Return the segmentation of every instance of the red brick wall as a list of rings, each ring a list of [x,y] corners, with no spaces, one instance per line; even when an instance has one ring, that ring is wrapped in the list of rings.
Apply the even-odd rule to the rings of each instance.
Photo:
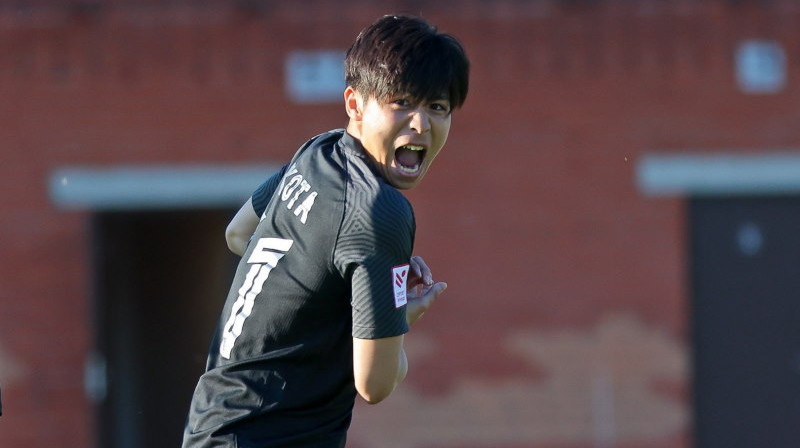
[[[6,414],[0,420],[0,447],[92,446],[92,410],[83,393],[83,366],[90,345],[91,293],[87,213],[57,210],[48,197],[47,178],[59,166],[175,163],[259,163],[282,160],[312,133],[345,125],[341,105],[303,106],[290,103],[283,92],[283,59],[290,49],[344,48],[361,27],[386,10],[421,12],[443,29],[461,37],[473,61],[471,93],[465,108],[455,114],[451,139],[423,186],[410,193],[419,225],[417,249],[450,287],[435,310],[409,336],[412,370],[407,381],[386,404],[357,411],[351,438],[353,446],[426,447],[596,447],[600,399],[612,395],[617,447],[687,447],[691,439],[688,361],[685,217],[682,200],[645,198],[635,187],[635,164],[640,156],[654,150],[694,151],[786,148],[800,144],[798,72],[799,10],[793,1],[751,2],[578,2],[530,1],[388,2],[379,8],[369,1],[323,1],[301,9],[296,2],[241,2],[241,9],[214,2],[85,2],[83,9],[45,1],[0,9],[0,147],[4,162],[0,167],[3,279],[0,285],[0,377]],[[746,95],[738,89],[733,71],[735,46],[744,38],[775,39],[786,48],[789,76],[785,90],[776,95]],[[643,353],[657,354],[654,370],[633,361]]]

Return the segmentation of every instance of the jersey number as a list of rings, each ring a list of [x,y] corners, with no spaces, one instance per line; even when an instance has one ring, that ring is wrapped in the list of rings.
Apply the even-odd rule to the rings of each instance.
[[[223,331],[222,340],[220,344],[220,356],[230,360],[231,351],[237,338],[241,333],[245,321],[251,314],[256,297],[262,290],[264,284],[272,270],[291,247],[294,240],[274,238],[260,238],[247,261],[251,266],[241,287],[238,291],[238,297],[232,306],[230,316],[225,325]]]

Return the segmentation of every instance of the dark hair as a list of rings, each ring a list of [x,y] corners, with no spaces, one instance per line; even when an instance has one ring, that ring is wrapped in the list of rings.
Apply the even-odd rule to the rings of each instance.
[[[444,98],[449,99],[452,110],[461,107],[467,97],[469,76],[469,61],[462,46],[456,38],[451,35],[438,32],[436,27],[417,17],[397,15],[386,15],[362,30],[346,53],[345,62],[345,79],[347,84],[363,94],[383,101],[398,93],[407,94],[417,101]]]

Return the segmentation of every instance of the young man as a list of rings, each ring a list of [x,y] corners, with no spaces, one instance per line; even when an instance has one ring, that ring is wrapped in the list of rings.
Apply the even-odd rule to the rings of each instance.
[[[230,223],[226,236],[231,249],[242,257],[211,346],[206,373],[201,376],[193,398],[184,437],[183,447],[344,447],[356,393],[370,403],[380,403],[404,378],[408,368],[402,340],[410,325],[416,322],[448,285],[433,281],[430,269],[420,257],[411,257],[415,228],[412,207],[399,191],[416,187],[447,140],[453,110],[460,107],[467,96],[469,63],[459,42],[418,18],[387,15],[362,31],[346,54],[345,66],[347,87],[344,93],[345,109],[349,117],[347,129],[327,132],[308,140],[282,170],[259,187]]]

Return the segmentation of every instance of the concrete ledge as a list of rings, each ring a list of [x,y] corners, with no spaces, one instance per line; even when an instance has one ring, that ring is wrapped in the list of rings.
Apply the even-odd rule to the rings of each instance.
[[[49,192],[51,200],[56,206],[66,209],[116,210],[209,208],[230,207],[239,207],[265,179],[278,170],[278,166],[268,165],[252,166],[121,166],[108,168],[66,167],[54,170],[49,177]]]
[[[654,154],[646,155],[639,160],[636,169],[636,177],[639,189],[646,195],[653,196],[749,195],[764,194],[800,194],[800,150],[787,151],[743,154]]]

